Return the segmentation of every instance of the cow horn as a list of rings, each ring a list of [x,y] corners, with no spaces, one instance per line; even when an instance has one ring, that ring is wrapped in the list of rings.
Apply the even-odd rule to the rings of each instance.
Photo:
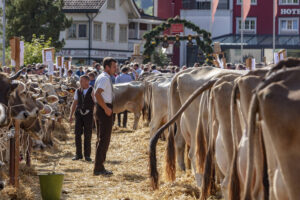
[[[10,80],[14,80],[18,78],[22,72],[22,70],[19,70],[16,74],[10,77]]]

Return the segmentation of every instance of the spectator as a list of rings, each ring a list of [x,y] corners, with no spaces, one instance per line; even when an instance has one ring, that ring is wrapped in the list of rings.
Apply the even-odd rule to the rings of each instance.
[[[77,76],[80,77],[83,75],[84,75],[83,67],[79,67],[79,69],[76,73]]]
[[[96,63],[95,65],[95,69],[97,73],[97,77],[100,73],[101,75],[101,67],[99,63]]]
[[[136,72],[137,72],[138,76],[140,75],[142,71],[141,68],[140,68],[138,63],[135,63],[133,67]]]
[[[67,77],[72,77],[73,75],[73,71],[71,69],[67,71]]]
[[[152,73],[162,73],[156,69],[156,65],[152,65],[151,70]]]
[[[90,81],[89,84],[91,87],[94,87],[95,81],[95,73],[94,72],[91,72],[88,74],[89,78]]]
[[[132,77],[128,74],[129,70],[130,69],[126,66],[121,69],[122,73],[116,78],[116,83],[125,83],[133,81]],[[123,127],[126,128],[127,124],[127,120],[128,112],[126,109],[124,112],[120,113],[118,113],[118,125],[120,128],[121,124],[121,114],[123,114]]]
[[[44,68],[41,64],[37,70],[36,69],[36,74],[41,75],[45,74],[44,73]]]
[[[134,80],[128,73],[129,72],[129,68],[125,66],[125,68],[124,66],[121,70],[122,73],[118,76],[117,77],[115,82],[118,83],[123,83],[130,82]]]

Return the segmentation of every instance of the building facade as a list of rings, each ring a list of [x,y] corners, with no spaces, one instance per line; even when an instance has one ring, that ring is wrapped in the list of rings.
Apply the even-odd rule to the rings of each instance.
[[[273,61],[273,5],[274,0],[251,0],[251,9],[245,22],[243,48],[243,55],[244,59],[248,57],[254,57],[258,63],[264,61],[264,56],[269,64]],[[299,35],[300,27],[300,0],[278,0],[278,5],[275,29],[276,33],[276,51],[283,49],[287,49],[287,55],[298,57],[300,56],[300,39]],[[214,41],[219,41],[229,60],[231,62],[235,63],[240,62],[241,54],[241,26],[242,28],[241,19],[241,0],[234,0],[233,3],[232,34],[214,38]]]
[[[82,1],[74,0],[65,0],[65,5],[63,10],[68,18],[72,18],[73,21],[70,27],[60,33],[60,39],[65,39],[65,46],[58,54],[68,57],[72,57],[72,64],[91,64],[93,60],[100,62],[105,57],[110,56],[115,58],[121,62],[130,59],[133,52],[133,48],[134,44],[142,44],[142,35],[146,32],[150,30],[162,21],[157,18],[147,15],[140,11],[133,0],[86,0]]]

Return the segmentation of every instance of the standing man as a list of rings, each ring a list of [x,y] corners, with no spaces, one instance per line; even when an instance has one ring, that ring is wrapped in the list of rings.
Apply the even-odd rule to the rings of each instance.
[[[135,80],[128,74],[129,70],[130,69],[126,66],[124,66],[123,68],[122,66],[121,72],[122,72],[121,74],[117,76],[116,80],[116,84],[121,83],[127,83]],[[127,124],[127,120],[128,112],[126,109],[124,112],[120,113],[118,113],[118,126],[121,127],[121,114],[123,114],[123,127],[126,128]]]
[[[71,107],[70,122],[72,122],[72,117],[75,110],[75,136],[76,152],[76,156],[71,160],[78,160],[83,158],[82,153],[82,144],[81,137],[84,133],[84,156],[86,161],[91,162],[90,154],[91,156],[91,142],[93,122],[93,113],[94,105],[93,92],[93,88],[89,86],[89,77],[85,75],[80,77],[80,88],[75,91],[74,99],[73,103]]]
[[[104,168],[104,164],[110,141],[113,123],[113,109],[112,105],[113,99],[113,86],[111,80],[111,76],[115,74],[116,70],[116,60],[110,57],[106,57],[103,61],[104,72],[97,77],[95,84],[95,96],[97,104],[96,105],[96,114],[95,116],[96,120],[97,136],[96,153],[94,171],[94,175],[112,175],[112,172],[108,171]]]

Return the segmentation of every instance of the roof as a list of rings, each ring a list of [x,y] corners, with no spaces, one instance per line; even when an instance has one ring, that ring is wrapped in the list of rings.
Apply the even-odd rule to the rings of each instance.
[[[243,44],[244,48],[252,49],[255,48],[272,48],[273,44],[273,35],[252,35],[246,34],[244,35]],[[299,48],[300,46],[300,35],[276,35],[275,42],[276,48],[283,48],[288,49]],[[240,48],[241,42],[241,35],[227,34],[229,35],[225,35],[213,38],[214,43],[215,42],[220,42],[222,48],[226,49],[233,48],[233,49]]]
[[[155,16],[149,15],[144,13],[142,9],[142,12],[140,9],[141,18],[143,19],[147,19],[158,20],[165,21],[165,20]]]
[[[99,11],[102,7],[105,4],[106,0],[64,0],[64,4],[63,11],[65,12],[76,13],[80,13],[84,12],[91,13],[99,12]]]

